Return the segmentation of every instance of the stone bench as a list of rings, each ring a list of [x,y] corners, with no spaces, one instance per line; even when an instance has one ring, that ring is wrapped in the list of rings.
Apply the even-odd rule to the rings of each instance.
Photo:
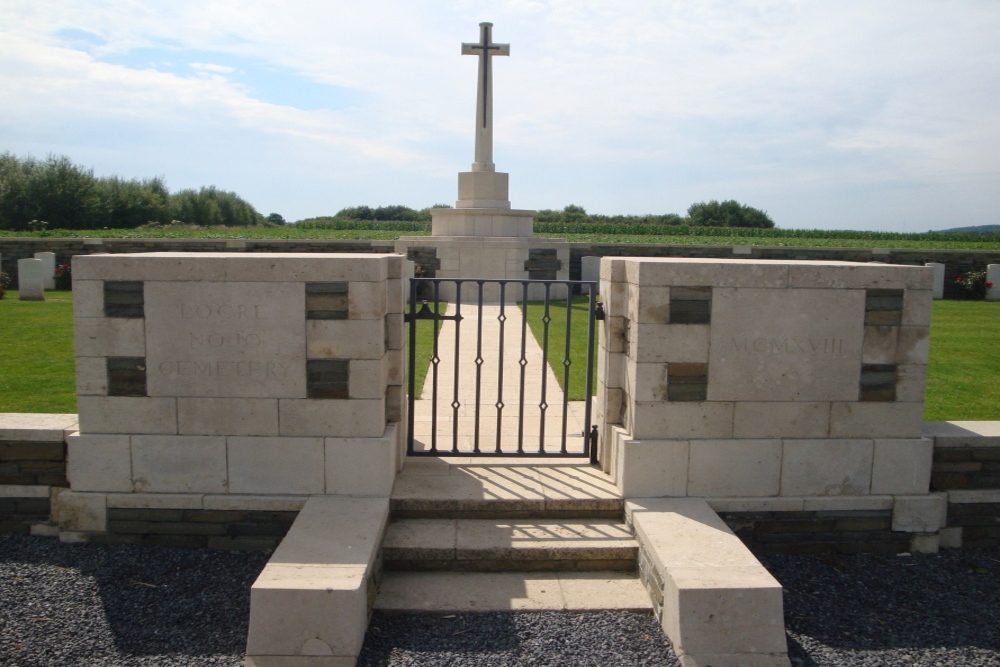
[[[246,660],[246,667],[352,667],[361,649],[375,595],[379,571],[378,552],[388,519],[389,503],[387,498],[354,498],[315,496],[307,501],[288,533],[252,587],[249,631]]]
[[[789,665],[783,615],[782,588],[702,498],[650,498],[629,500],[626,504],[626,516],[640,545],[640,573],[659,614],[662,625],[684,667],[785,667]]]

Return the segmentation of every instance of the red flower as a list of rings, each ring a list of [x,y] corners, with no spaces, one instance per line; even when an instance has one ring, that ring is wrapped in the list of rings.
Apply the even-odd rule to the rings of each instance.
[[[959,276],[955,278],[955,282],[959,283],[963,282],[963,280],[962,276]]]
[[[993,282],[989,281],[984,282],[984,286],[988,289],[992,289],[993,287]]]

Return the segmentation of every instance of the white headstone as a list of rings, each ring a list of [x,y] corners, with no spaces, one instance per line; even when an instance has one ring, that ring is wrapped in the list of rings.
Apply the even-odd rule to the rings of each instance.
[[[26,258],[18,260],[18,287],[20,295],[20,300],[39,301],[44,300],[44,270],[45,268],[43,260],[39,259]]]
[[[987,301],[1000,301],[1000,264],[991,264],[987,266],[987,274],[986,281],[992,283],[992,287],[987,289],[986,298]]]
[[[925,265],[934,268],[933,299],[939,300],[944,298],[945,265],[941,263],[930,262]]]
[[[33,256],[43,262],[43,285],[45,290],[55,290],[55,284],[56,255],[52,252],[36,252]]]
[[[600,262],[601,258],[596,256],[586,256],[581,258],[581,280],[586,281],[599,281],[600,277]]]

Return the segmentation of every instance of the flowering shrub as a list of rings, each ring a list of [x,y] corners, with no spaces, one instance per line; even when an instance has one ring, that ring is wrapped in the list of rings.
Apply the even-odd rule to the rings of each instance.
[[[72,287],[72,271],[71,266],[68,262],[63,264],[57,264],[55,271],[55,279],[56,289],[61,290],[70,290]]]
[[[962,289],[966,299],[984,299],[987,291],[993,287],[993,283],[986,280],[986,271],[971,271],[964,276],[960,275],[955,280],[956,285]]]
[[[5,296],[6,289],[9,288],[11,280],[8,274],[0,269],[0,299],[3,299]]]

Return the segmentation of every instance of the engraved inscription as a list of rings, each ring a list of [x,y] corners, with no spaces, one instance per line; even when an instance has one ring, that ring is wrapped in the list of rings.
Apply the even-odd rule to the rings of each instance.
[[[733,337],[732,341],[735,351],[749,353],[800,354],[843,354],[844,348],[844,338],[827,338],[799,337],[792,336],[788,337],[755,338],[741,337]]]
[[[305,306],[304,289],[301,283],[194,283],[172,284],[149,282],[147,286],[147,353],[150,395],[162,396],[257,397],[285,397],[304,398],[306,391],[304,373],[305,324],[302,314]]]

